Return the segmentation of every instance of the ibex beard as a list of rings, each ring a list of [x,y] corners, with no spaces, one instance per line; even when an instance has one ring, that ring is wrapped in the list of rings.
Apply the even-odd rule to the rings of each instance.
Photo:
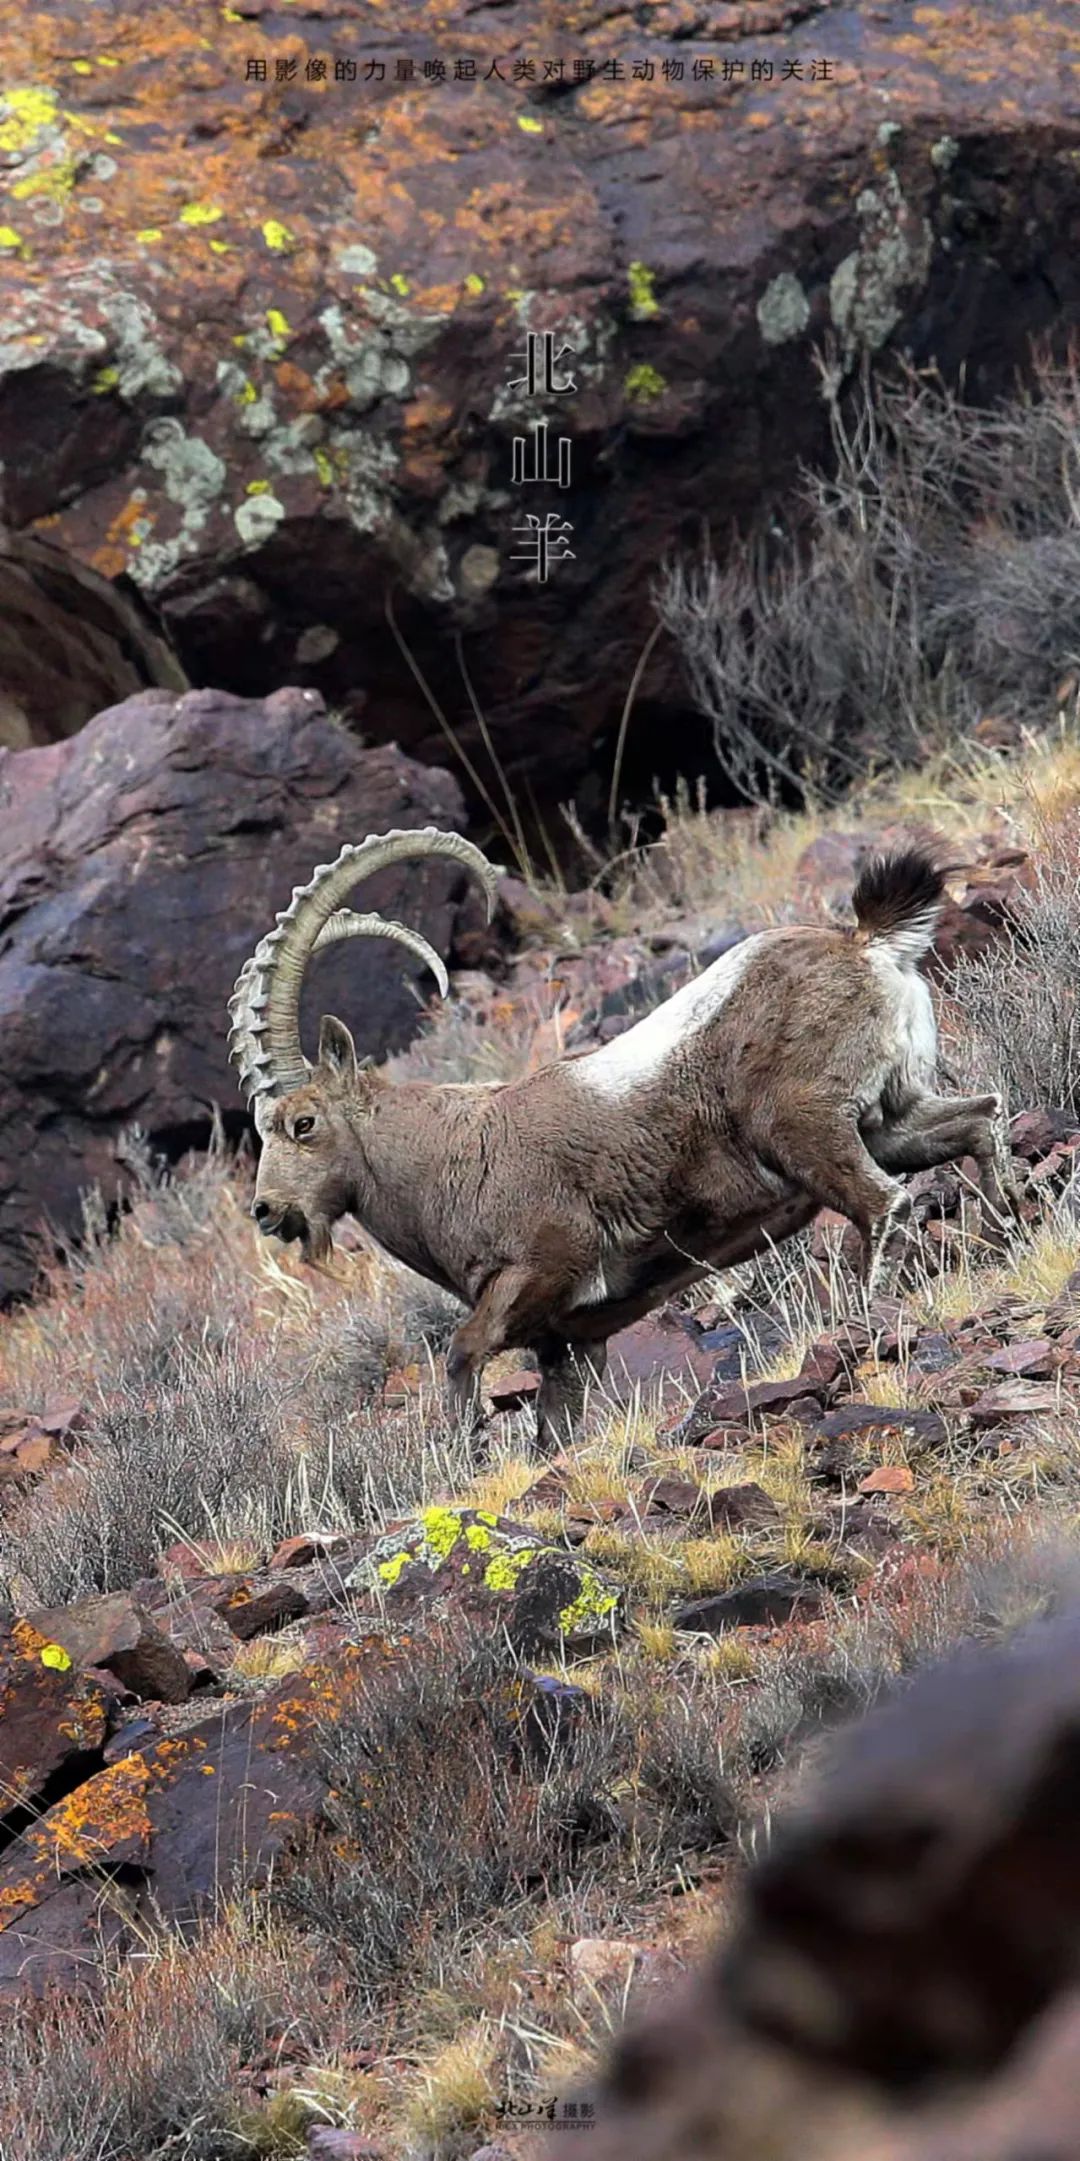
[[[854,928],[787,928],[753,933],[615,1041],[505,1084],[393,1083],[359,1059],[348,1027],[324,1016],[314,1065],[303,1055],[298,1030],[299,988],[309,955],[333,939],[362,934],[390,936],[422,956],[448,990],[443,963],[413,931],[339,905],[358,878],[408,856],[445,855],[477,875],[492,907],[497,873],[461,836],[429,830],[373,836],[315,872],[244,967],[231,1000],[231,1046],[263,1140],[253,1211],[263,1232],[298,1241],[305,1259],[325,1261],[335,1220],[350,1212],[388,1253],[461,1299],[470,1309],[451,1341],[447,1363],[452,1409],[475,1422],[484,1361],[506,1347],[532,1348],[539,1364],[538,1439],[545,1448],[564,1444],[579,1431],[588,1379],[603,1377],[609,1338],[676,1291],[792,1237],[824,1206],[844,1214],[860,1231],[862,1288],[872,1294],[889,1233],[911,1210],[898,1175],[971,1155],[978,1165],[987,1234],[999,1244],[1020,1209],[998,1096],[948,1097],[935,1093],[936,1029],[929,989],[918,968],[932,940],[945,889],[941,872],[914,848],[868,864],[854,889]]]

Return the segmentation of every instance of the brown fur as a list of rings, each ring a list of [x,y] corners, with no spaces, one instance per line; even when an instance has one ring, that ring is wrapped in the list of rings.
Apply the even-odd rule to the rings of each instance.
[[[541,1365],[539,1438],[550,1446],[578,1428],[587,1373],[603,1374],[607,1338],[707,1271],[745,1260],[803,1227],[823,1205],[847,1215],[862,1235],[864,1283],[870,1292],[888,1233],[911,1206],[895,1174],[970,1154],[979,1161],[985,1199],[999,1222],[1016,1206],[997,1097],[942,1099],[910,1071],[895,1019],[909,976],[875,967],[872,954],[929,907],[922,859],[905,874],[902,862],[865,901],[858,930],[784,929],[764,935],[723,1005],[669,1050],[661,1069],[615,1099],[588,1086],[589,1057],[563,1059],[505,1086],[389,1083],[377,1072],[360,1069],[349,1031],[333,1017],[324,1018],[312,1080],[271,1106],[253,1205],[264,1230],[300,1238],[309,1257],[325,1254],[334,1220],[349,1210],[393,1256],[463,1299],[471,1310],[453,1338],[448,1361],[453,1406],[474,1415],[483,1362],[504,1346],[534,1347]]]

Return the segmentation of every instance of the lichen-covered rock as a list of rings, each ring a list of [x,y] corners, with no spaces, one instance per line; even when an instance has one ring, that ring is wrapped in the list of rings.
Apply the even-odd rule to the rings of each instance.
[[[76,1221],[79,1189],[97,1180],[108,1198],[124,1183],[114,1146],[123,1127],[136,1120],[152,1138],[196,1131],[216,1101],[235,1130],[244,1120],[243,1102],[227,1054],[227,1001],[240,968],[293,890],[345,843],[392,826],[462,826],[463,800],[451,774],[417,766],[391,745],[368,750],[328,719],[317,692],[294,689],[251,701],[211,691],[149,691],[99,715],[65,743],[0,754],[0,1284],[0,1295],[25,1289],[32,1277],[27,1243],[44,1212],[63,1227]],[[419,964],[385,940],[371,939],[329,949],[308,971],[304,1026],[316,1029],[319,1010],[336,1010],[355,1023],[361,1048],[376,1057],[409,1040],[431,987]],[[442,953],[450,951],[457,918],[472,906],[464,875],[451,864],[399,865],[369,882],[361,905],[404,917]]]
[[[37,1609],[25,1617],[24,1630],[37,1636],[41,1651],[59,1648],[78,1668],[107,1670],[133,1695],[173,1703],[183,1702],[190,1693],[191,1679],[183,1654],[133,1596],[122,1592],[58,1609]]]
[[[787,0],[704,7],[571,0],[552,16],[540,0],[501,10],[415,0],[390,41],[372,37],[383,10],[150,1],[93,26],[77,0],[35,0],[32,45],[19,9],[0,24],[0,240],[6,288],[0,419],[6,514],[160,599],[192,678],[261,691],[286,679],[369,693],[365,727],[441,758],[444,742],[384,626],[386,585],[402,588],[398,615],[429,679],[446,681],[452,627],[467,629],[477,697],[512,777],[551,803],[572,793],[595,741],[617,723],[656,566],[677,534],[738,521],[828,445],[809,355],[827,333],[848,365],[891,341],[966,374],[977,397],[1009,387],[1032,334],[1064,326],[1080,312],[1080,259],[1073,227],[1078,123],[1068,47],[1074,26],[1069,0],[1020,13],[1009,0],[948,0],[929,12],[839,0],[821,19]],[[543,413],[572,442],[571,555],[540,588],[517,535],[533,491],[512,487],[512,438]],[[661,642],[643,676],[628,753],[649,785],[661,710],[671,744],[690,723],[673,653]],[[525,337],[546,330],[571,350],[555,375],[573,394],[528,395]],[[452,699],[467,750],[486,760],[465,691]]]
[[[95,1762],[107,1741],[112,1717],[111,1699],[99,1676],[81,1672],[62,1646],[44,1639],[20,1620],[11,1620],[0,1635],[0,1818],[47,1792],[54,1778]]]
[[[448,1601],[482,1620],[497,1621],[517,1648],[528,1653],[543,1651],[574,1654],[613,1640],[623,1621],[623,1597],[586,1559],[543,1542],[535,1532],[493,1512],[465,1507],[435,1505],[424,1510],[419,1518],[380,1539],[346,1579],[345,1589],[360,1597],[387,1598],[395,1608]]]
[[[325,1792],[317,1735],[348,1704],[355,1677],[387,1648],[370,1642],[338,1646],[333,1659],[282,1681],[256,1701],[234,1701],[199,1723],[161,1738],[151,1737],[89,1777],[30,1826],[0,1864],[0,1996],[94,1985],[98,1952],[142,1943],[156,1920],[188,1926],[209,1914],[220,1899],[264,1881],[271,1864],[318,1819]]]

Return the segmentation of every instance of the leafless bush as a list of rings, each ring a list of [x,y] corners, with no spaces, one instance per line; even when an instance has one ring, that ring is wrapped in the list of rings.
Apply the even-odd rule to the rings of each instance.
[[[992,1085],[1002,1091],[1013,1112],[1026,1107],[1047,1105],[1069,1110],[1080,1120],[1080,811],[1043,826],[1034,862],[1032,887],[1016,896],[1012,921],[1003,935],[981,955],[959,961],[949,973],[942,1031],[947,1057],[966,1087]]]
[[[577,1722],[542,1770],[530,1763],[523,1741],[523,1684],[512,1657],[495,1638],[436,1638],[412,1644],[408,1661],[373,1671],[358,1687],[355,1703],[326,1733],[324,1742],[335,1836],[331,1852],[319,1843],[285,1894],[291,1907],[326,1933],[350,1959],[359,1987],[375,1999],[407,1968],[414,1986],[437,1945],[559,1876],[566,1877],[591,1842],[613,1835],[616,1818],[602,1796],[603,1773],[612,1774],[601,1721]]]
[[[811,783],[827,799],[871,766],[910,762],[963,733],[984,709],[1036,723],[1048,718],[1055,684],[1080,651],[1080,355],[1061,365],[1038,357],[1032,387],[994,409],[972,408],[936,377],[904,365],[891,379],[865,371],[851,400],[841,398],[835,361],[818,356],[836,460],[831,476],[804,471],[801,486],[805,539],[781,530],[735,542],[721,566],[705,540],[700,561],[665,564],[655,595],[659,614],[681,648],[694,698],[713,723],[717,759],[728,776],[750,798]]]

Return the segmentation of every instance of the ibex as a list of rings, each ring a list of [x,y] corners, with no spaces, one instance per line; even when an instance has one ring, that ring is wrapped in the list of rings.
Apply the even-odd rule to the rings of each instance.
[[[853,891],[854,928],[784,927],[753,933],[614,1041],[503,1084],[393,1083],[358,1059],[348,1027],[325,1015],[314,1065],[301,1049],[298,999],[308,959],[330,941],[353,935],[390,936],[422,957],[447,995],[447,971],[427,942],[401,924],[341,907],[356,881],[403,859],[445,857],[476,874],[492,914],[497,873],[465,838],[431,829],[373,835],[315,871],[244,966],[230,1001],[230,1046],[263,1143],[252,1212],[263,1232],[299,1242],[306,1259],[324,1258],[334,1221],[349,1211],[390,1254],[464,1301],[471,1310],[453,1335],[447,1361],[452,1411],[475,1421],[483,1362],[504,1347],[532,1348],[539,1364],[538,1441],[550,1448],[578,1432],[588,1374],[603,1375],[608,1338],[705,1273],[743,1261],[799,1231],[825,1205],[852,1220],[861,1235],[861,1281],[871,1295],[888,1232],[910,1212],[911,1200],[895,1175],[969,1155],[977,1161],[983,1197],[999,1226],[1018,1204],[998,1095],[950,1098],[932,1092],[937,1038],[929,989],[917,969],[933,938],[945,886],[938,868],[913,848],[869,863]]]

